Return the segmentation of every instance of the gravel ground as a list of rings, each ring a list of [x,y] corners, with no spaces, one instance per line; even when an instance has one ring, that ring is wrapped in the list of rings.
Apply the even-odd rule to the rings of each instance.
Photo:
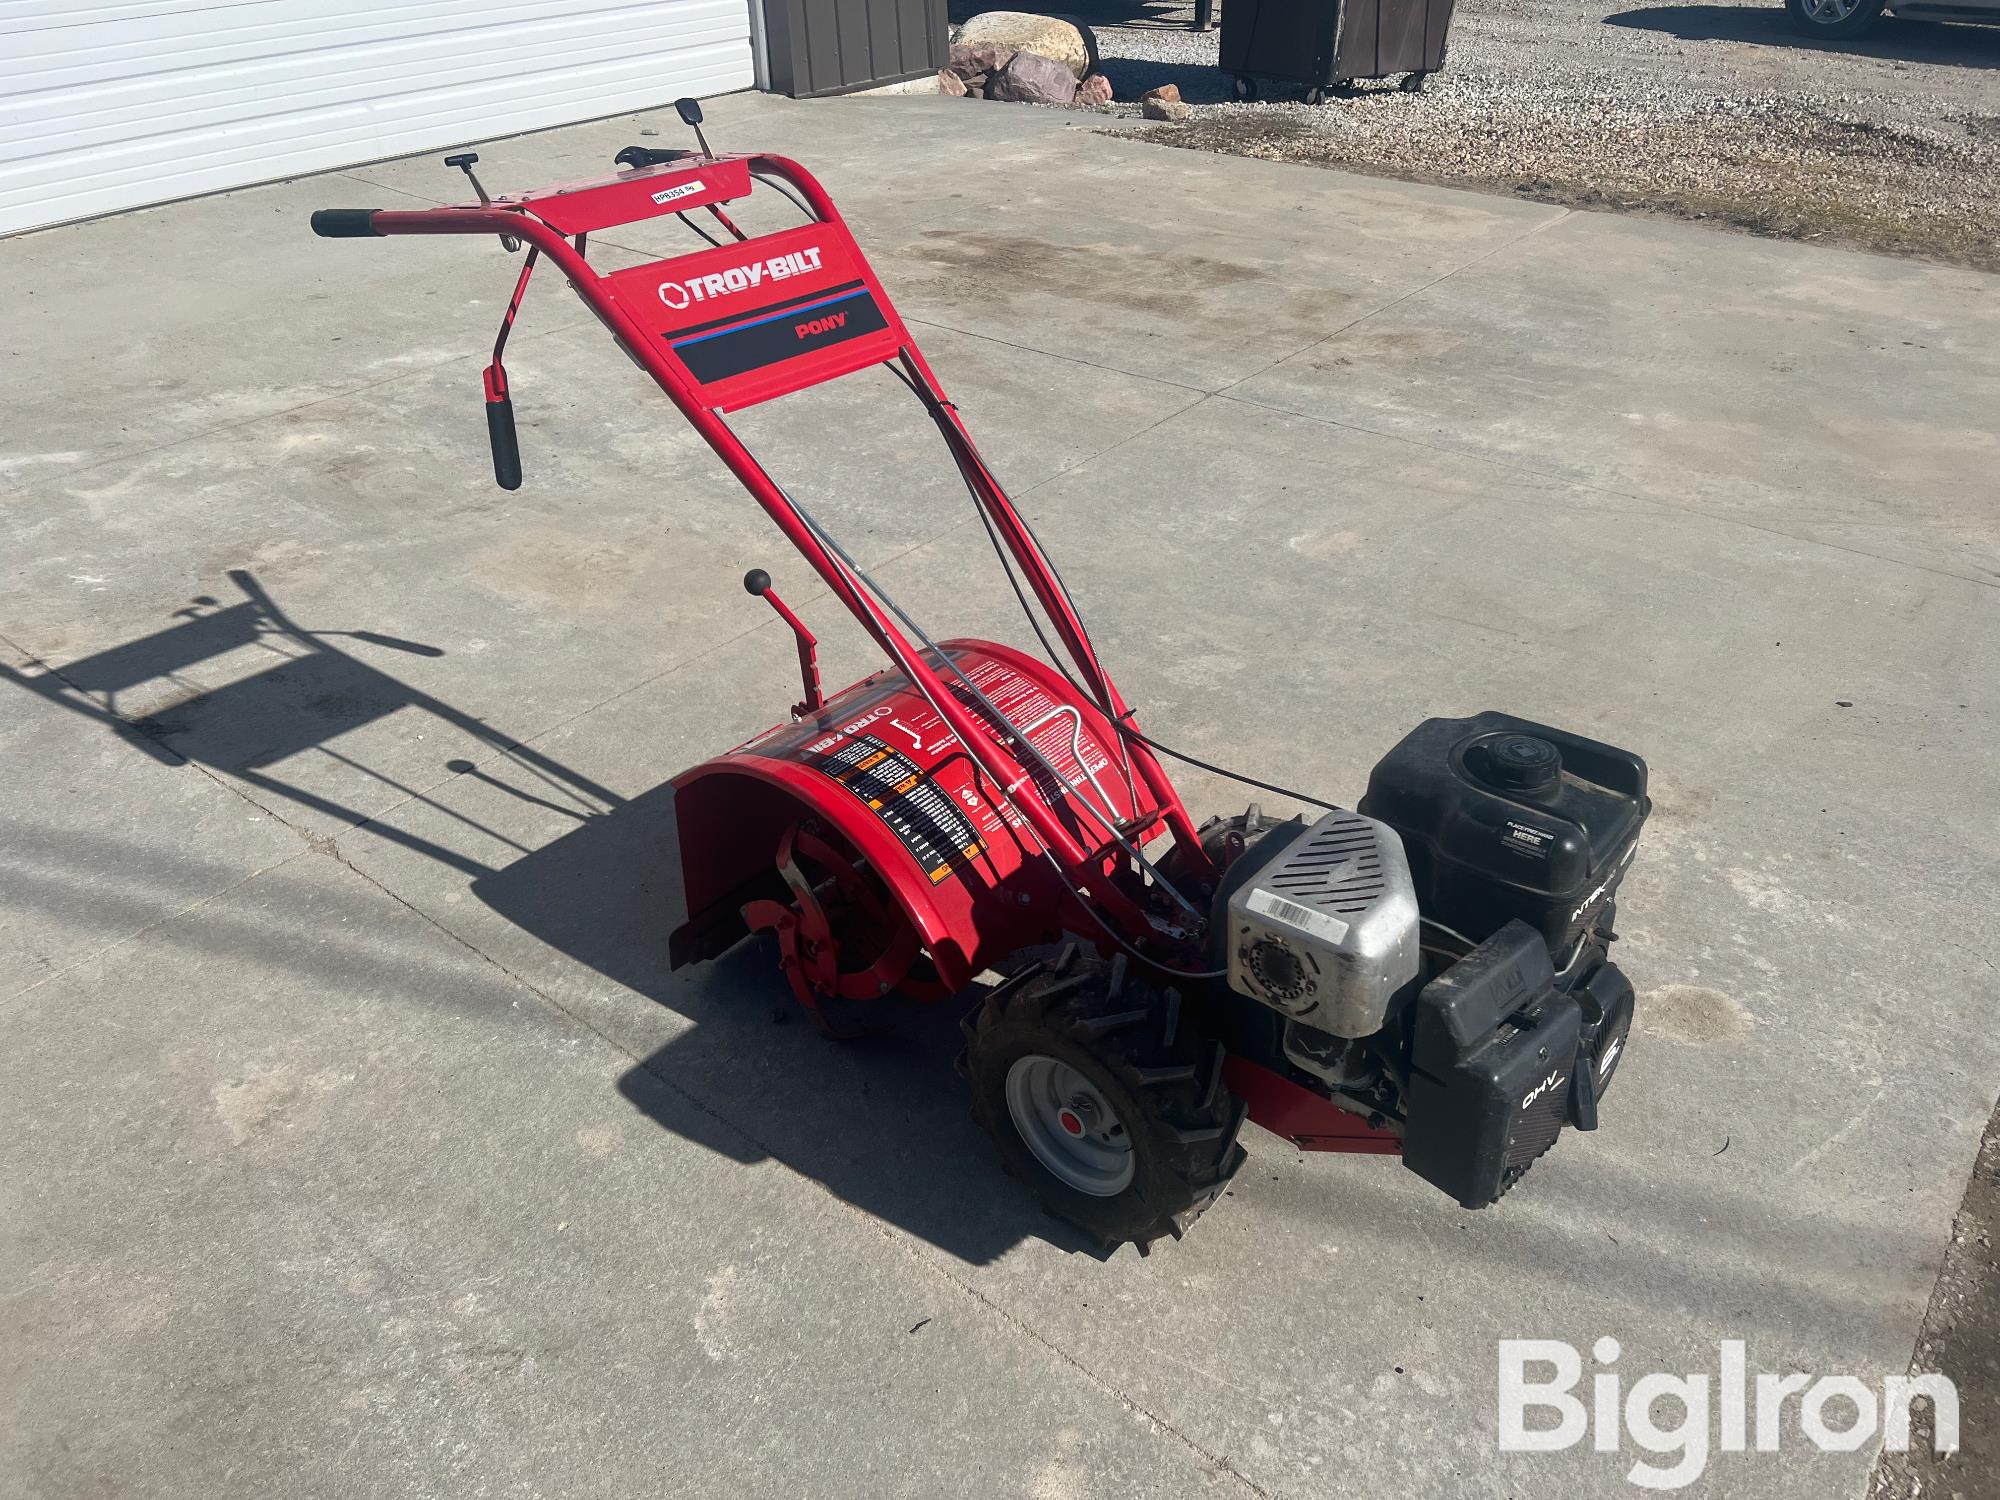
[[[2000,270],[2000,29],[1887,19],[1875,36],[1840,49],[1807,42],[1787,30],[1779,0],[1634,8],[1592,0],[1460,0],[1446,67],[1419,96],[1397,92],[1392,79],[1315,108],[1301,103],[1295,86],[1264,84],[1270,102],[1235,104],[1216,65],[1217,36],[1186,30],[1187,10],[1086,9],[1120,99],[1172,81],[1196,110],[1189,124],[1146,126],[1148,137],[1171,144],[1496,190],[1545,201],[1717,221],[1762,233],[1816,239]]]
[[[2000,1114],[1991,1121],[1954,1226],[1951,1244],[1917,1343],[1911,1371],[1938,1371],[1951,1378],[1959,1393],[1961,1451],[1950,1456],[1937,1455],[1927,1413],[1919,1407],[1920,1430],[1909,1454],[1881,1454],[1868,1495],[1870,1500],[1996,1500],[2000,1495]]]

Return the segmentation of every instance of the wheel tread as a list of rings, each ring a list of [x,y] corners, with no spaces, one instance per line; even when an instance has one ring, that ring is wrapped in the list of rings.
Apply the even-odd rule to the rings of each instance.
[[[1107,1247],[1131,1242],[1143,1252],[1159,1238],[1177,1238],[1216,1200],[1245,1159],[1237,1138],[1248,1109],[1229,1091],[1223,1078],[1224,1049],[1189,1026],[1179,990],[1154,984],[1129,963],[1105,960],[1068,943],[1050,956],[1038,956],[992,993],[967,1023],[966,1071],[973,1086],[974,1115],[1000,1145],[1008,1172],[1031,1187],[1051,1212],[1076,1224]],[[1012,1059],[1042,1046],[1085,1056],[1107,1075],[1125,1101],[1117,1106],[1148,1157],[1135,1187],[1111,1199],[1088,1199],[1061,1184],[1029,1154],[1013,1125],[1004,1100],[1004,1074]]]

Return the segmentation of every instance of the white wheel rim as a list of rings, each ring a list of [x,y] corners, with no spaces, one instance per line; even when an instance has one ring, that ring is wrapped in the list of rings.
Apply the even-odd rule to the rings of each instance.
[[[1009,1069],[1005,1089],[1010,1115],[1020,1136],[1036,1159],[1064,1184],[1093,1197],[1113,1197],[1130,1186],[1136,1171],[1130,1136],[1104,1096],[1086,1076],[1055,1058],[1033,1053],[1016,1060]]]

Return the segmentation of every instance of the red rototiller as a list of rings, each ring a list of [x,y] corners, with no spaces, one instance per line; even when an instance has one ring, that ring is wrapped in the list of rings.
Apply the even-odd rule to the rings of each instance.
[[[1257,811],[1195,824],[1155,755],[1184,758],[1141,732],[1050,558],[989,469],[822,186],[792,160],[711,153],[693,100],[679,103],[700,150],[624,149],[606,179],[491,200],[460,155],[479,202],[422,210],[322,209],[311,220],[318,235],[486,234],[528,252],[484,382],[497,482],[513,490],[521,473],[502,349],[533,270],[546,257],[727,465],[889,659],[885,670],[830,695],[821,691],[813,635],[757,571],[745,578],[795,633],[804,689],[789,722],[674,778],[671,827],[680,874],[669,957],[674,967],[713,958],[754,932],[770,933],[791,990],[821,1028],[839,1038],[880,1030],[910,1003],[941,1003],[990,983],[963,1024],[973,1111],[1045,1204],[1109,1244],[1176,1236],[1219,1195],[1244,1158],[1236,1139],[1245,1116],[1305,1149],[1391,1154],[1469,1208],[1491,1204],[1570,1126],[1591,1130],[1632,1021],[1633,989],[1609,958],[1616,893],[1650,806],[1637,755],[1498,713],[1425,721],[1376,766],[1356,811],[1238,776],[1325,812],[1272,822]],[[724,414],[878,365],[900,377],[937,425],[1047,658],[979,639],[934,639],[745,448]],[[585,258],[591,232],[671,214],[709,243],[689,254],[601,274]],[[805,221],[773,233],[746,235],[725,209],[763,186]]]

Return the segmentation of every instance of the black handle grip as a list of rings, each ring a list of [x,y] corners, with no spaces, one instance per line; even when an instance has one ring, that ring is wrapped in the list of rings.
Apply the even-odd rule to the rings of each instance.
[[[486,410],[496,483],[507,491],[517,490],[522,484],[522,468],[511,398],[503,397],[496,401],[487,401]]]
[[[378,209],[322,209],[312,212],[310,223],[313,233],[320,237],[334,238],[347,237],[375,237],[379,234],[372,224]]]

